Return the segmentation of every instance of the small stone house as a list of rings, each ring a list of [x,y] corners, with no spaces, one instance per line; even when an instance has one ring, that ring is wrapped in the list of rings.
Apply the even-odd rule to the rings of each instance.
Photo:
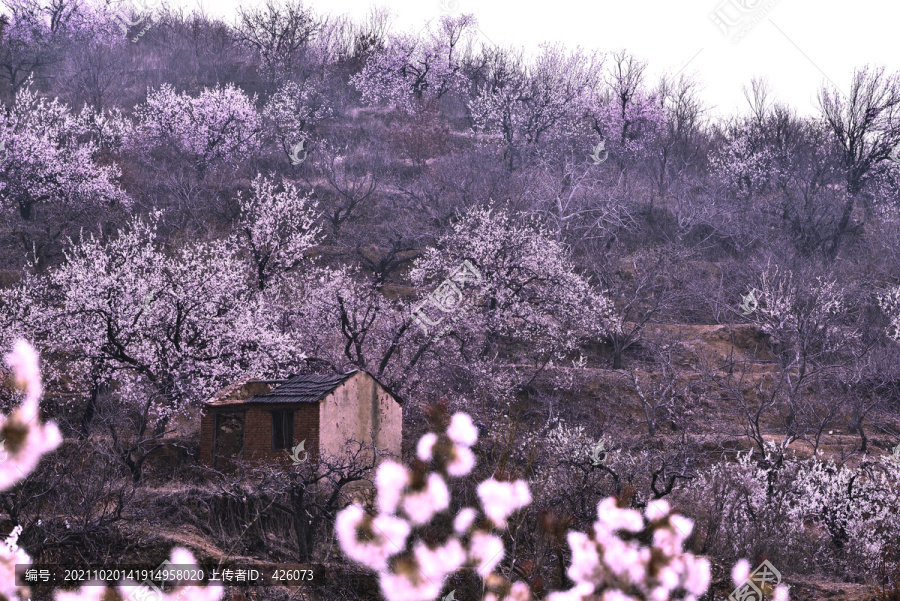
[[[301,461],[317,454],[338,455],[348,439],[375,444],[380,450],[401,455],[402,407],[399,399],[367,372],[357,370],[341,375],[301,375],[282,380],[247,380],[235,383],[222,390],[204,403],[201,412],[201,462],[216,469],[227,469],[232,459],[256,460],[289,459],[291,451],[303,441],[303,450],[297,454]]]

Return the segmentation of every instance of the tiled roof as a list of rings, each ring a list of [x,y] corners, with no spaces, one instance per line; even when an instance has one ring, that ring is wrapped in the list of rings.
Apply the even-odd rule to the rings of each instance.
[[[295,403],[302,402],[313,403],[319,401],[337,388],[357,372],[353,371],[342,375],[302,375],[289,378],[276,387],[270,392],[252,396],[244,401],[244,403]]]

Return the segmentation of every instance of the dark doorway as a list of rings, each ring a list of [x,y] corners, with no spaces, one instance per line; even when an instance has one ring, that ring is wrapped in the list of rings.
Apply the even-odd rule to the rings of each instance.
[[[218,470],[225,471],[230,471],[234,469],[236,460],[243,459],[244,437],[244,413],[215,413],[215,434],[213,467]]]

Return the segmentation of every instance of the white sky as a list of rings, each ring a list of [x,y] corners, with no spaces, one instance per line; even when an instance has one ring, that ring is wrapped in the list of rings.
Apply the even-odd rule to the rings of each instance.
[[[718,114],[730,114],[745,107],[742,89],[754,75],[768,78],[776,97],[805,114],[816,112],[815,93],[826,77],[846,92],[853,68],[869,63],[886,65],[889,71],[900,70],[900,46],[897,29],[900,3],[884,0],[855,0],[851,2],[824,2],[812,0],[646,0],[635,2],[564,0],[515,2],[507,0],[395,0],[376,3],[389,8],[395,16],[393,30],[420,30],[427,21],[442,15],[442,1],[452,13],[473,12],[485,37],[501,46],[516,45],[531,50],[544,40],[604,51],[625,49],[649,62],[648,73],[653,83],[662,71],[697,73],[704,87],[703,99]],[[369,0],[306,0],[318,12],[364,17],[373,3]],[[740,7],[746,7],[744,19],[734,32],[756,21],[745,35],[736,42],[730,41],[709,16],[722,6],[720,15],[735,21],[741,16]],[[201,0],[209,13],[232,19],[239,0]],[[186,6],[197,6],[198,0],[179,0]]]

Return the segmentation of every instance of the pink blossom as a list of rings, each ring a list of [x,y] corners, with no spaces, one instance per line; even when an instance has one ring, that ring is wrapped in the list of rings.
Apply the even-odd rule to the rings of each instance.
[[[484,577],[491,573],[504,557],[505,551],[503,543],[501,539],[493,535],[484,533],[480,531],[476,531],[472,534],[469,552],[469,557],[476,565],[478,572]]]
[[[585,597],[593,594],[595,587],[593,584],[585,582],[576,583],[576,584],[573,588],[567,591],[550,593],[547,598],[548,601],[583,601]]]
[[[683,542],[694,523],[678,515],[670,515],[668,503],[661,501],[646,509],[647,524],[637,510],[617,507],[615,498],[610,497],[597,504],[598,518],[591,535],[570,531],[567,536],[572,558],[567,574],[576,583],[572,590],[550,593],[548,601],[582,601],[598,593],[602,599],[668,601],[673,590],[686,589],[685,601],[694,601],[707,590],[710,580],[710,562],[683,551]],[[413,545],[413,559],[405,558],[389,569],[386,558],[405,549],[411,525],[401,520],[396,525],[395,550],[386,552],[384,540],[362,543],[356,540],[358,528],[365,518],[361,508],[347,508],[338,515],[338,538],[347,556],[378,571],[383,593],[389,601],[430,599],[438,594],[447,575],[465,564],[473,565],[488,582],[489,588],[507,581],[493,573],[505,556],[504,543],[497,535],[473,527],[478,513],[471,507],[462,508],[453,520],[453,532],[440,547],[432,548],[419,541]],[[406,476],[385,477],[378,473],[379,503],[382,510],[392,510],[399,502],[415,524],[424,524],[449,505],[449,492],[443,479],[436,473],[427,474],[425,491],[411,492],[402,488]],[[498,527],[505,527],[509,514],[531,502],[531,495],[526,481],[507,482],[488,479],[476,488],[486,516]],[[526,601],[531,598],[527,584],[514,583],[502,600],[495,589],[486,593],[485,601]],[[653,530],[653,547],[643,546],[636,540],[626,540],[621,532],[641,532],[645,527]],[[430,457],[438,438],[427,436],[421,440],[419,458]],[[473,438],[454,435],[456,450],[467,449]],[[378,516],[372,522],[377,525],[380,519],[399,520],[390,516]],[[465,431],[469,420],[458,420]]]
[[[681,542],[690,535],[693,529],[694,524],[692,520],[679,515],[673,515],[669,517],[669,521]]]
[[[476,443],[478,436],[478,431],[469,415],[464,413],[458,412],[452,416],[450,425],[447,430],[447,436],[457,444],[470,447]]]
[[[598,504],[598,517],[597,528],[601,530],[615,531],[618,530],[625,530],[633,532],[639,532],[643,527],[643,519],[638,511],[631,509],[621,509],[617,507],[615,499],[611,497],[605,499]]]
[[[440,593],[443,582],[430,580],[416,573],[411,577],[406,574],[397,574],[390,572],[381,572],[379,576],[380,587],[385,598],[391,601],[433,601]]]
[[[739,587],[746,581],[750,573],[750,562],[746,559],[742,558],[732,567],[731,575],[734,585]]]
[[[638,582],[643,580],[644,576],[640,553],[636,544],[623,541],[615,537],[608,537],[605,542],[605,549],[603,555],[603,560],[606,567],[616,575],[621,576],[635,574],[633,581]]]
[[[597,581],[602,573],[600,558],[596,541],[581,532],[572,531],[567,534],[567,540],[572,552],[572,560],[567,572],[568,576],[576,583],[592,582]]]
[[[466,562],[466,554],[459,540],[451,537],[444,545],[434,549],[429,548],[421,542],[417,543],[413,551],[417,562],[424,576],[430,579],[441,581],[449,574],[461,567]]]
[[[481,500],[485,515],[499,527],[505,527],[507,517],[520,508],[528,505],[531,501],[531,496],[526,482],[520,480],[513,482],[501,482],[492,478],[481,483],[477,488],[477,492]]]
[[[474,453],[467,447],[460,445],[454,445],[453,450],[454,455],[452,460],[447,463],[447,471],[450,476],[459,477],[469,474],[475,466],[476,461]]]
[[[379,466],[376,477],[376,484],[378,492],[377,497],[378,507],[381,514],[393,514],[396,510],[398,504],[402,495],[403,489],[407,485],[409,476],[406,468],[399,464],[390,461],[386,461]]]
[[[454,529],[456,533],[461,534],[467,531],[476,518],[477,514],[475,510],[471,508],[463,508],[458,513],[454,521]]]
[[[783,584],[781,584],[776,587],[773,598],[773,601],[789,601],[789,587]]]
[[[15,586],[15,564],[30,564],[31,560],[25,551],[17,546],[18,537],[22,530],[22,526],[16,526],[0,547],[0,593],[12,601],[18,601],[28,598],[27,588]]]
[[[167,144],[174,144],[195,159],[197,167],[201,172],[217,161],[233,163],[252,154],[258,147],[261,122],[255,107],[255,97],[251,98],[233,84],[229,84],[224,87],[206,88],[195,98],[185,93],[178,94],[170,84],[163,84],[158,90],[149,92],[146,103],[134,109],[139,123],[129,144],[133,149],[150,148]]]
[[[417,455],[421,461],[431,461],[433,448],[439,437],[434,433],[427,433],[422,436],[417,444]]]
[[[449,507],[449,491],[445,482],[438,474],[433,473],[428,476],[425,490],[408,492],[403,502],[404,511],[414,525],[420,525],[428,522],[434,514]]]
[[[339,513],[336,519],[335,528],[342,548],[348,557],[373,569],[382,571],[387,569],[387,561],[389,557],[402,551],[405,546],[410,530],[409,524],[401,519],[389,516],[379,516],[372,521],[371,529],[375,540],[367,541],[359,541],[357,537],[357,529],[363,522],[366,516],[362,508],[357,505],[351,505]]]
[[[26,404],[35,404],[35,414],[36,416],[36,404],[42,393],[42,386],[37,353],[29,343],[20,339],[14,344],[13,351],[5,356],[7,363],[14,373],[16,385],[27,391]],[[28,415],[27,419],[31,419],[35,415]]]
[[[602,597],[602,601],[639,601],[632,596],[626,595],[623,591],[615,589],[605,591]]]
[[[645,510],[646,519],[652,522],[656,521],[668,516],[670,509],[670,504],[665,500],[653,500],[648,502],[647,506]]]
[[[35,468],[43,454],[56,448],[62,442],[62,436],[57,426],[51,422],[41,425],[38,420],[38,401],[42,391],[41,379],[38,363],[38,356],[33,347],[22,339],[15,344],[13,351],[6,356],[7,364],[13,369],[16,383],[26,389],[26,397],[22,405],[16,409],[8,416],[0,416],[0,432],[6,428],[25,428],[24,440],[14,448],[5,447],[7,457],[0,462],[0,490],[6,490],[24,477]]]
[[[699,596],[704,594],[707,590],[711,581],[711,568],[709,560],[704,558],[698,558],[692,555],[685,554],[684,560],[687,571],[686,577],[684,583],[684,587],[693,594]]]
[[[653,538],[653,546],[668,555],[675,555],[681,548],[681,537],[671,527],[663,527],[654,531]]]

